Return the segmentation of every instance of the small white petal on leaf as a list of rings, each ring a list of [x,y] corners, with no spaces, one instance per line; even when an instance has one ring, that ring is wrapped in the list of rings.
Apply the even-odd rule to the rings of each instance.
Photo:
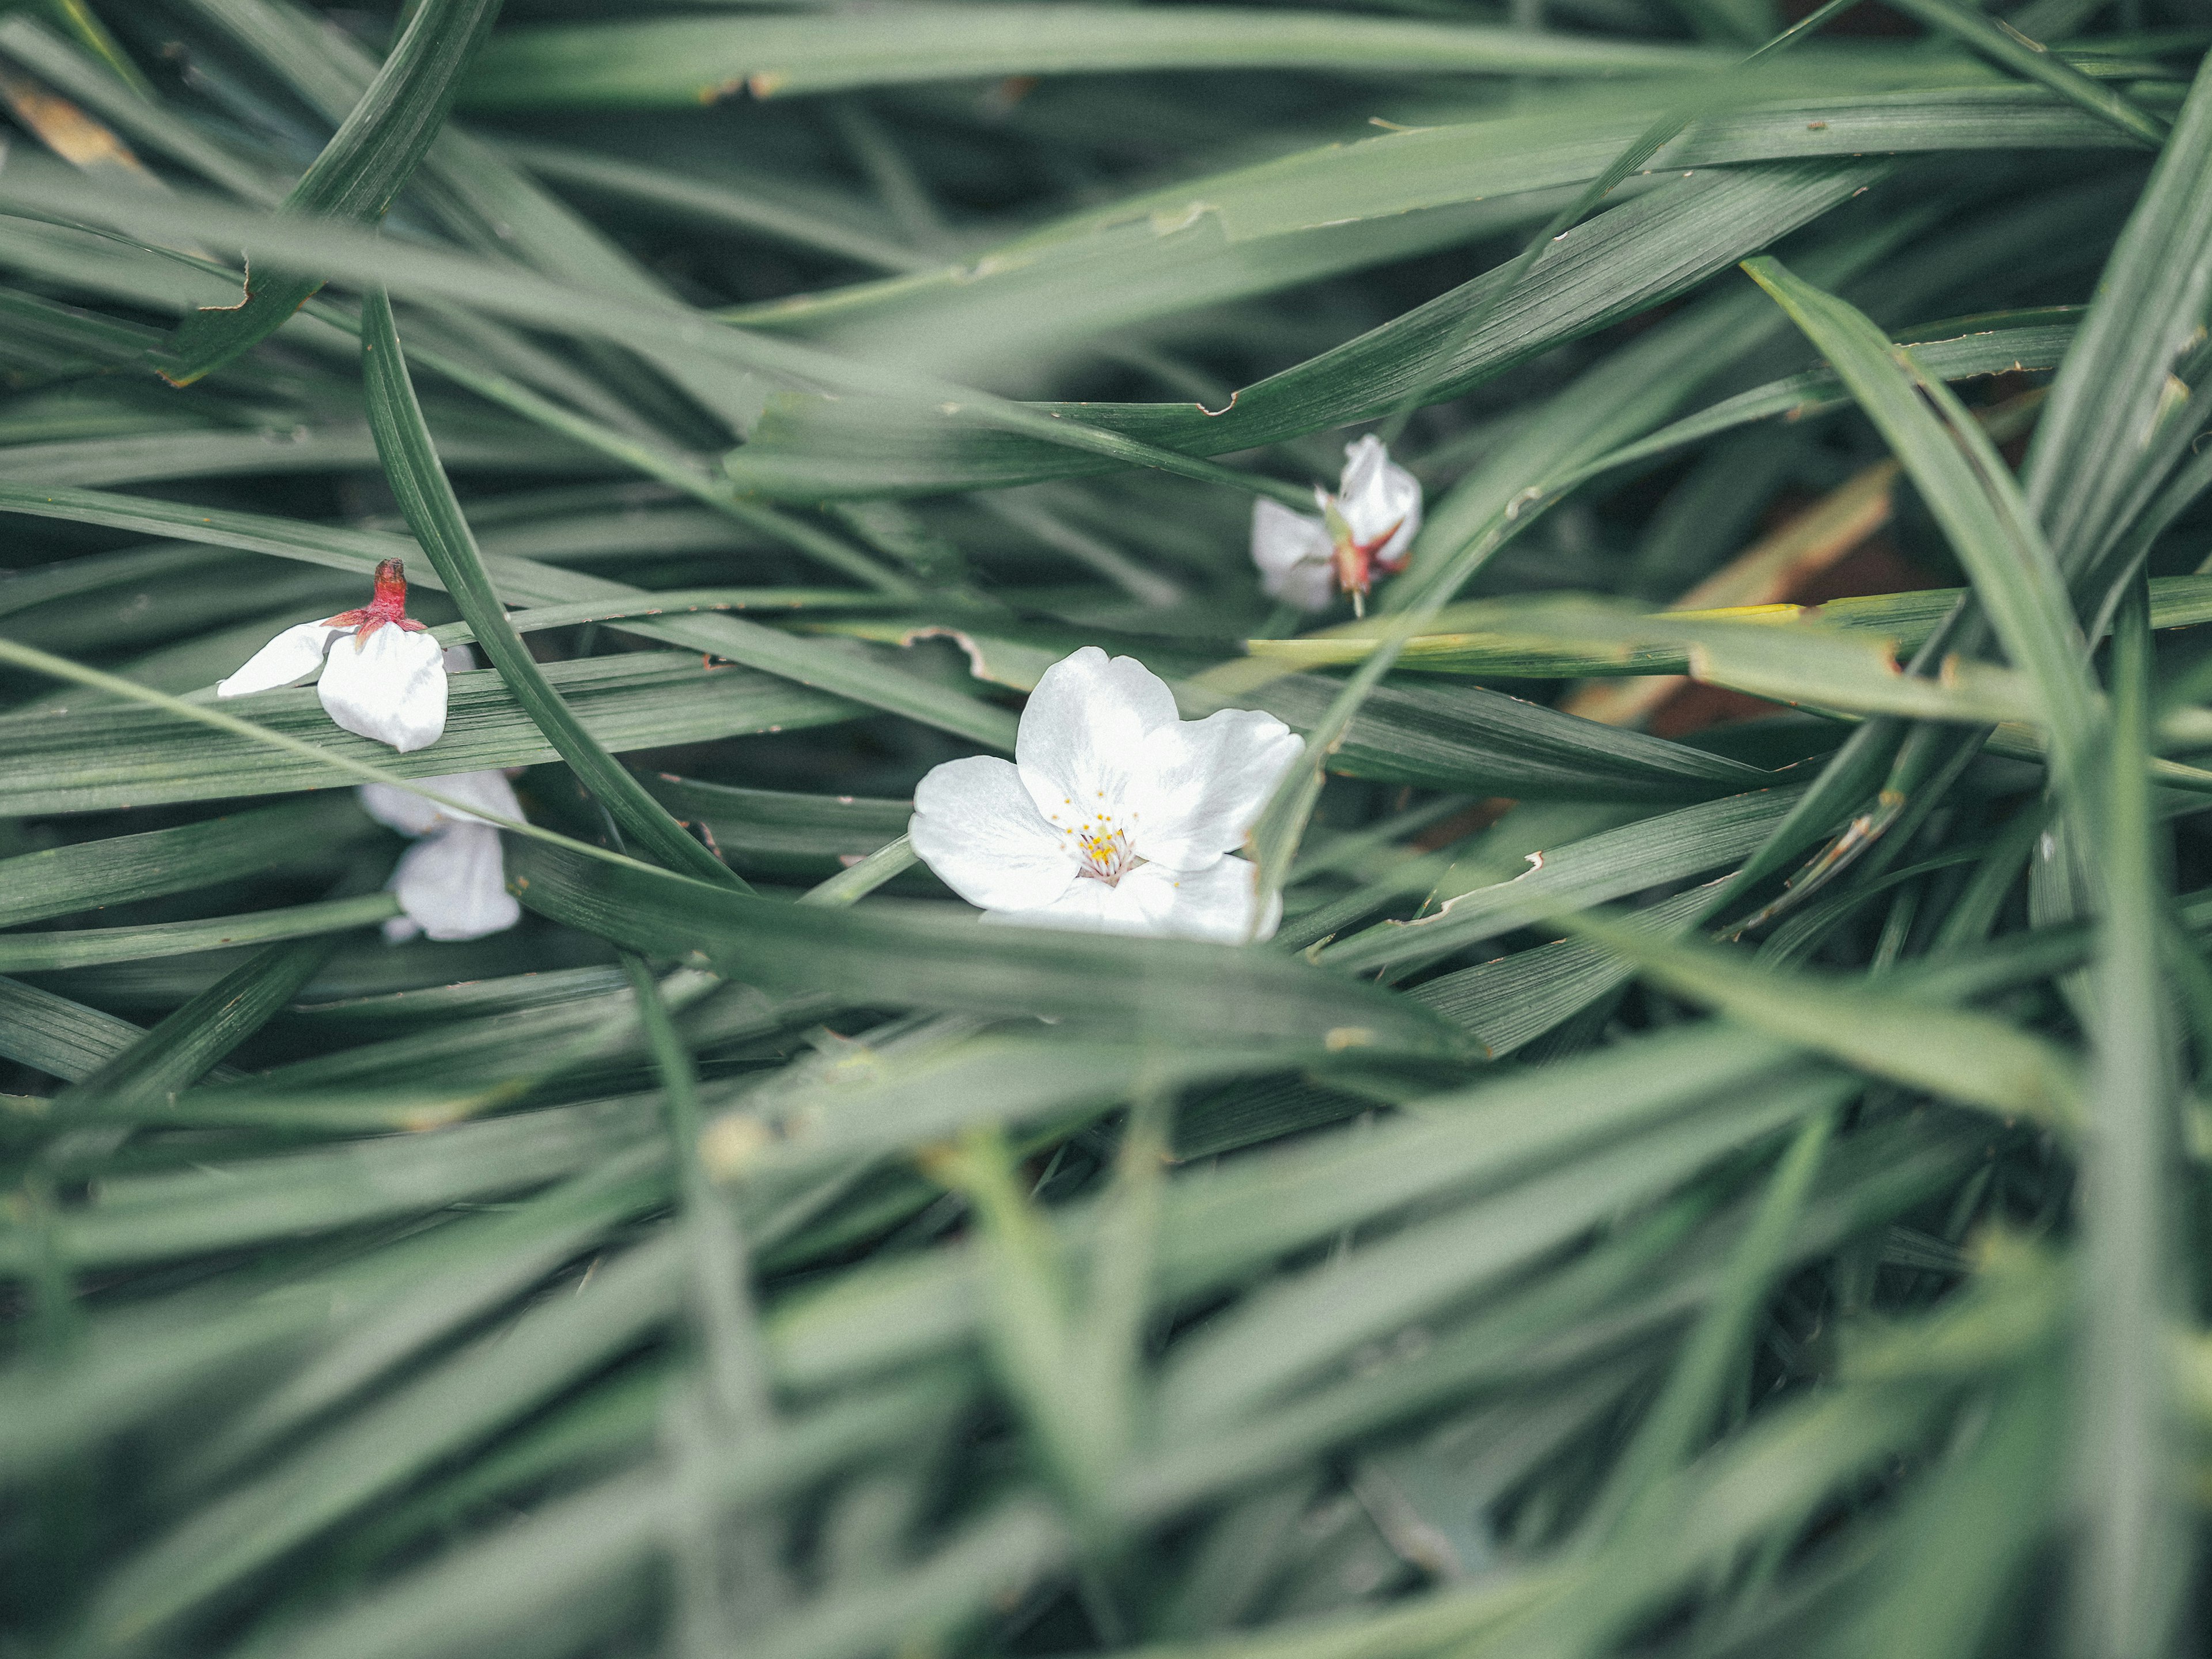
[[[389,884],[405,915],[428,939],[443,941],[470,940],[513,927],[520,918],[520,905],[506,889],[500,833],[486,824],[452,823],[413,845],[402,857]]]
[[[444,823],[520,820],[522,814],[510,782],[501,770],[488,769],[419,779],[421,787],[477,808],[484,817],[468,812],[458,812],[395,786],[374,783],[361,786],[358,793],[362,806],[378,822],[406,834],[420,836]]]
[[[1326,610],[1335,601],[1337,581],[1330,534],[1322,520],[1297,513],[1267,497],[1255,499],[1251,530],[1251,556],[1261,574],[1262,589],[1271,597],[1310,612]]]
[[[276,635],[232,675],[218,682],[215,689],[217,697],[228,698],[290,685],[315,672],[324,663],[325,651],[333,639],[343,636],[348,630],[329,628],[317,622],[289,627]]]
[[[976,756],[934,767],[918,786],[908,836],[917,855],[965,901],[985,908],[1028,908],[1050,902],[1077,879],[1080,866],[1066,835],[1044,820],[1024,788],[1015,764],[995,757]]]
[[[350,732],[386,744],[403,754],[428,746],[443,733],[447,708],[447,672],[440,649],[429,635],[389,625],[377,629],[365,639],[340,640],[332,648],[318,688],[322,705],[336,724]]]

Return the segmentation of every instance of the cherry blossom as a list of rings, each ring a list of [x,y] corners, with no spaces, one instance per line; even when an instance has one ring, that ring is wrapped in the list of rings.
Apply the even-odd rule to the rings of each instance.
[[[1075,929],[1240,942],[1272,934],[1281,914],[1279,900],[1260,915],[1255,867],[1236,856],[1274,788],[1303,753],[1304,740],[1264,712],[1226,709],[1193,722],[1182,720],[1167,684],[1135,659],[1085,647],[1044,672],[1018,726],[1015,761],[975,757],[938,765],[918,785],[909,835],[915,851],[942,880],[993,921]]]
[[[1416,477],[1391,461],[1382,441],[1370,434],[1346,447],[1346,461],[1336,494],[1315,488],[1320,518],[1300,514],[1266,497],[1255,500],[1250,550],[1267,594],[1309,612],[1326,610],[1339,591],[1350,594],[1361,611],[1377,574],[1401,571],[1422,520],[1422,489]]]
[[[504,930],[520,921],[520,906],[506,888],[500,832],[488,819],[517,821],[523,816],[507,775],[499,770],[481,770],[420,780],[421,787],[478,810],[485,816],[444,806],[404,789],[383,784],[363,785],[357,793],[362,807],[378,822],[417,839],[401,858],[387,884],[402,904],[402,915],[384,923],[385,938],[395,943],[420,935],[441,941],[466,940]],[[447,647],[441,665],[450,672],[465,672],[474,665],[468,647]]]
[[[317,692],[325,711],[342,728],[407,752],[433,744],[443,732],[447,709],[447,672],[438,647],[421,623],[405,616],[406,582],[401,561],[387,558],[376,568],[373,598],[367,606],[283,629],[215,690],[218,697],[233,697],[293,684],[322,668]],[[350,647],[336,644],[350,635]]]

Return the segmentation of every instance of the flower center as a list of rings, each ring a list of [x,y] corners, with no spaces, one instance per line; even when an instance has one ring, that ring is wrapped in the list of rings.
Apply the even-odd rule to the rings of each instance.
[[[1063,811],[1048,815],[1067,838],[1082,865],[1078,877],[1101,880],[1112,886],[1139,860],[1132,851],[1133,831],[1102,801],[1087,809],[1069,799],[1063,801]]]
[[[375,570],[372,600],[368,605],[325,618],[323,625],[356,629],[356,648],[380,628],[391,623],[407,632],[424,632],[427,625],[405,615],[407,586],[401,560],[387,559],[380,562]]]

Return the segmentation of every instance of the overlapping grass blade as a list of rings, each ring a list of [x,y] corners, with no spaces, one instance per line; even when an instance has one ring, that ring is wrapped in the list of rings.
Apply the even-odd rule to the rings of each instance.
[[[507,617],[428,431],[406,368],[387,295],[380,289],[369,292],[363,307],[363,371],[369,416],[386,474],[412,530],[505,685],[533,723],[631,837],[661,861],[688,874],[745,888],[746,884],[673,821],[639,782],[595,740],[556,692]]]
[[[1242,11],[1184,6],[1168,15],[1120,6],[931,6],[873,21],[866,31],[824,30],[811,17],[659,19],[649,26],[553,25],[506,31],[470,76],[463,97],[470,108],[690,106],[747,90],[758,98],[906,81],[1157,68],[1250,67],[1553,74],[1655,71],[1722,65],[1727,59],[1683,46],[1613,42],[1409,20],[1287,11],[1255,18]]]
[[[499,0],[428,0],[411,15],[385,64],[320,155],[288,194],[282,206],[292,213],[374,223],[383,216],[436,137],[466,63],[489,34]],[[313,277],[295,273],[257,289],[249,277],[244,302],[232,309],[198,311],[179,331],[161,371],[174,385],[187,385],[242,354],[280,327],[322,284]]]

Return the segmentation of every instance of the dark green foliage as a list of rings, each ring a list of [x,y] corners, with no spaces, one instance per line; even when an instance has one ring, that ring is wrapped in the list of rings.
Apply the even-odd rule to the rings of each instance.
[[[2212,36],[2191,0],[1894,0],[1890,10],[1745,0],[615,6],[603,0],[50,0],[0,15],[0,1659],[860,1659],[1122,1653],[1179,1659],[2177,1656],[2204,1648],[2212,1389],[2203,1169],[2211,1153],[2211,584]],[[1248,848],[1285,903],[1273,939],[1243,947],[980,925],[905,839],[914,787],[939,762],[1012,750],[1025,693],[1081,646],[1139,658],[1192,716],[1265,708],[1310,739]],[[392,557],[439,644],[474,643],[440,741],[405,756],[335,728],[308,688],[216,703],[211,687],[281,628],[353,606]],[[1368,614],[1302,618],[1262,597],[1246,548],[1255,497],[1303,507],[1369,422],[1426,486],[1425,528]],[[465,945],[382,939],[400,848],[349,790],[507,768],[526,817],[502,841],[520,924]]]

